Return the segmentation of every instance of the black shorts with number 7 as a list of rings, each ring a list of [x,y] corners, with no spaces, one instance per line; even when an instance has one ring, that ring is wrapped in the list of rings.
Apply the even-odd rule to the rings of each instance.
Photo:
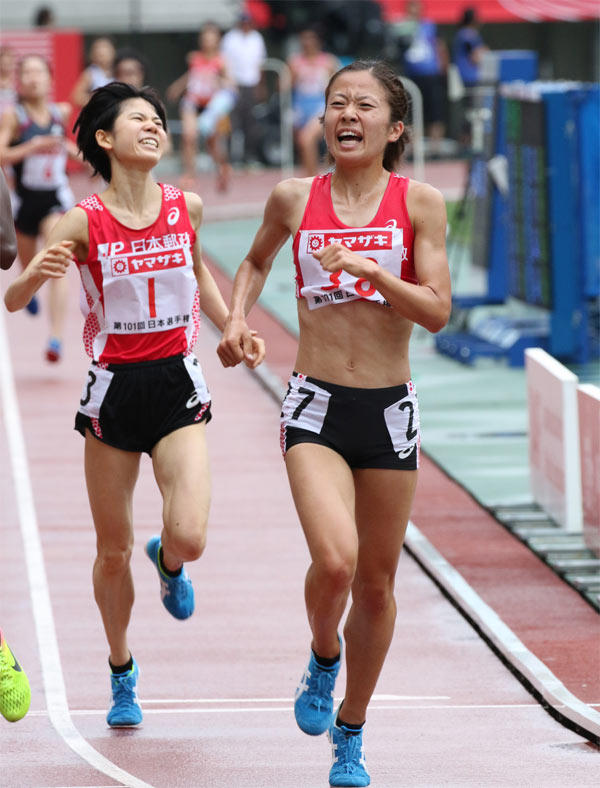
[[[283,456],[293,446],[300,443],[316,443],[330,448],[342,456],[351,468],[376,468],[414,470],[418,469],[420,446],[419,413],[415,387],[412,382],[392,387],[367,389],[342,386],[319,380],[294,372],[288,383],[288,391],[282,404],[280,440]]]

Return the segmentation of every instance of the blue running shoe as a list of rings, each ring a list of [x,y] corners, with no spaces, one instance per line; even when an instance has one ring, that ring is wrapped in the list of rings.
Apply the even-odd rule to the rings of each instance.
[[[36,315],[39,310],[39,303],[37,297],[33,296],[26,306],[26,310],[32,315]]]
[[[334,699],[333,695],[335,683],[341,664],[341,638],[340,641],[340,659],[330,668],[323,667],[318,664],[311,649],[310,660],[295,694],[294,712],[296,721],[301,730],[309,735],[319,735],[327,731],[332,722],[333,707]]]
[[[371,781],[366,765],[362,737],[362,730],[357,733],[350,732],[343,726],[338,726],[335,720],[331,726],[328,733],[332,748],[332,764],[329,776],[329,783],[332,788],[349,788],[369,786]]]
[[[112,702],[106,718],[108,725],[112,727],[125,727],[138,725],[142,722],[143,714],[137,697],[136,686],[140,671],[137,663],[133,659],[133,667],[129,672],[122,674],[115,674],[111,672],[111,680]]]
[[[161,599],[166,609],[176,618],[181,620],[189,618],[194,610],[194,592],[192,583],[184,567],[179,575],[175,577],[171,577],[165,574],[160,566],[158,557],[161,544],[160,536],[154,536],[148,542],[145,549],[148,556],[155,565],[159,575],[161,590]]]

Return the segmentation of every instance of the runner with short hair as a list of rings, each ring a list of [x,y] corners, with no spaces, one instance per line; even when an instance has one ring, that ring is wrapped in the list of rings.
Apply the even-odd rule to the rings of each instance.
[[[145,550],[158,570],[163,604],[174,617],[185,620],[194,610],[194,592],[183,563],[198,559],[204,550],[210,498],[210,490],[205,427],[211,417],[211,400],[199,363],[191,350],[198,336],[200,308],[219,329],[224,327],[228,309],[202,258],[199,235],[203,206],[199,196],[153,180],[152,170],[158,163],[167,143],[165,110],[154,90],[114,82],[96,90],[76,122],[78,145],[84,157],[109,185],[105,191],[87,198],[67,213],[53,229],[46,246],[6,291],[5,301],[10,312],[22,308],[46,281],[63,277],[72,262],[78,266],[88,307],[83,336],[85,349],[92,359],[74,424],[85,438],[85,470],[89,499],[97,537],[97,554],[93,575],[94,589],[108,641],[113,701],[106,718],[109,726],[134,726],[143,720],[135,689],[139,670],[128,646],[127,632],[134,596],[130,562],[133,545],[132,499],[142,452],[149,453],[163,501],[163,531],[148,542]],[[245,363],[254,368],[265,355],[262,341],[253,335]]]

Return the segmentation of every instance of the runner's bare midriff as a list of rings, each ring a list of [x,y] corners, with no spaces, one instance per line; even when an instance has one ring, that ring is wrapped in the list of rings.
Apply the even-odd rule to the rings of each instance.
[[[413,324],[388,307],[375,303],[363,301],[310,310],[304,299],[298,299],[300,338],[295,370],[309,376],[340,385],[361,388],[377,388],[399,385],[411,379],[408,353],[408,346]]]

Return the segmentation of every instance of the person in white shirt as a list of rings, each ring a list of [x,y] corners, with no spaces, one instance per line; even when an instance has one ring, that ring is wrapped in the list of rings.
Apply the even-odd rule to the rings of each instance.
[[[242,12],[239,17],[237,26],[225,34],[222,40],[221,50],[227,65],[227,70],[238,90],[238,100],[232,115],[233,127],[242,131],[244,138],[244,161],[249,162],[256,160],[259,128],[253,110],[254,106],[257,102],[262,86],[262,75],[261,68],[267,54],[263,37],[253,26],[252,17],[246,12]]]

